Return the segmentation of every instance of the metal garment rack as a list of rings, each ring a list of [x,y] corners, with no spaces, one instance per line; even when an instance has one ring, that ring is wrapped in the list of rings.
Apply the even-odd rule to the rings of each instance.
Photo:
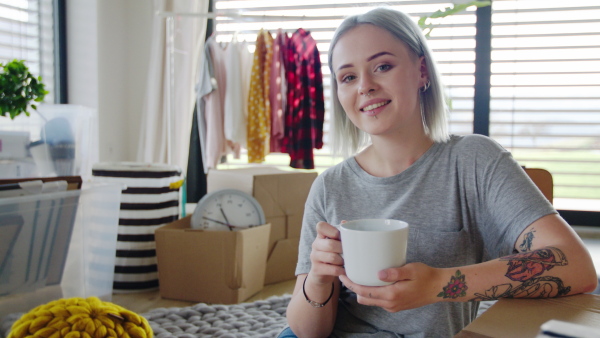
[[[158,11],[156,15],[163,17],[174,17],[178,16],[189,17],[195,17],[213,19],[220,17],[232,18],[253,21],[265,21],[265,19],[273,19],[279,21],[300,21],[308,19],[313,20],[334,20],[343,18],[343,16],[317,16],[319,17],[311,16],[294,16],[282,15],[278,16],[270,15],[253,15],[243,14],[243,12],[209,12],[205,13],[193,12],[172,12]]]
[[[167,133],[167,160],[169,165],[173,163],[172,139],[173,135],[171,119],[175,110],[174,103],[174,57],[175,53],[174,40],[174,35],[175,29],[174,22],[174,18],[180,17],[213,19],[220,18],[229,18],[246,21],[256,22],[279,21],[294,21],[317,20],[336,20],[343,19],[345,16],[296,16],[280,15],[276,16],[272,15],[253,15],[230,11],[212,12],[201,13],[199,12],[181,12],[157,11],[156,15],[166,19],[167,67],[168,88],[167,102],[167,119],[166,123]]]

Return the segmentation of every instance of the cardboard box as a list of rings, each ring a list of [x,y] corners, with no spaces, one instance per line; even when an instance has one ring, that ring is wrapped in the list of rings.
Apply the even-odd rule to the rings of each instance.
[[[224,170],[209,170],[207,181],[207,191],[210,192],[222,189],[231,188],[241,190],[253,196],[261,205],[265,214],[266,222],[271,224],[271,228],[265,284],[270,284],[288,280],[295,278],[295,269],[297,261],[299,240],[305,203],[312,184],[318,174],[313,171],[298,170],[286,171],[271,167],[253,167],[249,168]]]
[[[196,230],[190,227],[191,215],[159,228],[155,232],[155,236],[160,295],[164,298],[218,304],[234,304],[242,302],[263,289],[270,224],[233,232]]]
[[[541,325],[551,320],[556,320],[583,325],[588,327],[597,328],[600,333],[600,295],[582,294],[568,297],[537,299],[502,299],[497,302],[455,336],[460,338],[475,337],[536,337],[540,331]]]

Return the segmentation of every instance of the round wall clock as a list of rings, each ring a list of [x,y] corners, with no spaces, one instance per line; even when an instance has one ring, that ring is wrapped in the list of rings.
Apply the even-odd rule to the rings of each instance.
[[[234,189],[222,189],[207,194],[200,199],[193,213],[191,220],[191,227],[196,229],[228,231],[234,231],[265,224],[265,217],[262,207],[254,197],[242,191]]]

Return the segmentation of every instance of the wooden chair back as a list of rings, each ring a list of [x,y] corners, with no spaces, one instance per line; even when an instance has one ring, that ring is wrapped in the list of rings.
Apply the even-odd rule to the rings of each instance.
[[[552,174],[548,171],[544,169],[534,168],[524,168],[525,171],[532,180],[540,190],[545,197],[553,204],[553,179]]]

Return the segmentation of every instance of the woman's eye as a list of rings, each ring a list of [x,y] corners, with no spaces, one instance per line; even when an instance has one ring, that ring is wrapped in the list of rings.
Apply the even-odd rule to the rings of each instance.
[[[387,64],[383,64],[385,65],[381,65],[377,67],[377,70],[380,71],[386,71],[392,68],[392,66]]]
[[[341,82],[345,83],[351,81],[356,77],[352,75],[348,75],[343,77],[342,76]]]

